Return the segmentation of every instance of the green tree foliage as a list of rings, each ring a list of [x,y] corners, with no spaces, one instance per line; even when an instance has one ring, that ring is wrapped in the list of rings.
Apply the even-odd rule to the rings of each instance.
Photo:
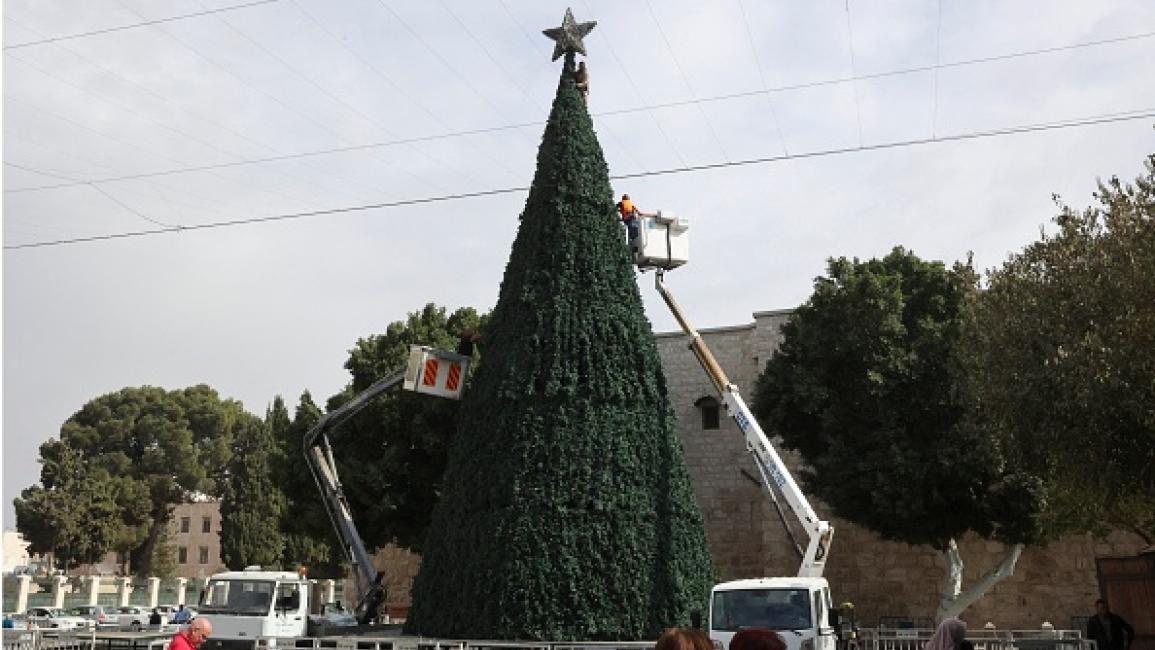
[[[41,484],[26,488],[14,501],[17,528],[26,536],[32,553],[52,553],[62,568],[67,569],[79,564],[97,562],[123,537],[132,535],[124,529],[127,524],[121,515],[117,497],[123,494],[119,481],[97,468],[88,467],[78,451],[59,441],[52,439],[41,445]]]
[[[623,232],[615,216],[607,169],[588,114],[573,81],[573,56],[568,54],[538,156],[537,170],[493,313],[483,335],[484,358],[465,397],[414,591],[409,625],[422,635],[507,639],[653,639],[662,628],[689,623],[690,611],[706,607],[712,572],[702,521],[694,501],[652,332],[644,314]]]
[[[1146,160],[1146,173],[1131,186],[1114,178],[1099,185],[1098,205],[1079,212],[1062,205],[1055,232],[1034,243],[989,274],[989,288],[974,299],[969,318],[967,349],[971,351],[972,385],[982,425],[996,431],[1008,453],[1038,468],[1046,480],[1048,506],[1046,524],[1055,532],[1125,528],[1138,534],[1148,543],[1155,543],[1155,158]]]
[[[172,542],[171,527],[166,526],[160,533],[154,546],[152,557],[150,561],[151,575],[166,581],[176,576],[177,562],[176,552]]]
[[[340,548],[333,534],[330,523],[318,490],[304,456],[303,441],[306,432],[318,422],[322,413],[307,390],[301,395],[291,421],[282,399],[278,396],[268,419],[277,447],[277,462],[274,467],[273,475],[286,500],[280,526],[284,543],[281,562],[282,567],[308,566],[312,577],[340,577]]]
[[[961,375],[956,353],[961,333],[960,309],[976,283],[970,267],[958,266],[951,270],[896,247],[887,257],[863,262],[842,258],[829,261],[828,276],[816,279],[813,296],[795,312],[783,329],[783,342],[758,379],[753,410],[768,429],[781,436],[786,447],[798,450],[809,467],[801,472],[806,490],[828,504],[836,515],[874,531],[887,539],[948,550],[952,539],[968,531],[1010,543],[1033,541],[1039,500],[1037,481],[1008,464],[986,433],[964,424],[967,405],[959,388]]]
[[[53,497],[40,497],[36,487],[31,488],[24,507],[26,525],[36,535],[43,527],[44,517],[55,517],[54,523],[66,531],[79,517],[88,490],[111,499],[116,505],[107,519],[111,532],[93,538],[109,540],[102,550],[132,548],[138,574],[147,575],[155,544],[170,516],[172,507],[197,491],[215,495],[231,454],[232,429],[242,409],[238,402],[220,399],[214,389],[201,385],[174,391],[151,387],[127,388],[91,400],[62,425],[59,445],[42,447],[42,489],[53,493]],[[58,448],[74,454],[84,481],[65,480],[68,466],[58,455]],[[29,518],[35,511],[41,519],[34,523]]]
[[[284,399],[278,394],[266,412],[265,422],[274,441],[278,443],[275,449],[276,455],[281,453],[280,441],[286,439],[288,429],[292,426],[292,419],[285,404]]]
[[[284,543],[279,529],[284,513],[285,498],[279,487],[274,483],[271,464],[276,458],[276,446],[269,426],[257,417],[245,414],[239,420],[234,432],[234,457],[230,464],[224,495],[221,501],[221,557],[229,569],[238,570],[250,565],[273,567],[281,562]]]
[[[456,426],[458,402],[399,390],[384,394],[365,407],[360,414],[332,434],[334,453],[354,516],[365,544],[371,548],[393,543],[419,552],[425,538],[433,508],[438,498],[446,461],[446,448]],[[331,411],[378,380],[404,368],[411,344],[454,350],[463,331],[481,332],[484,321],[473,308],[461,308],[448,315],[444,308],[429,303],[419,312],[410,313],[405,321],[391,322],[384,334],[358,339],[345,365],[353,377],[349,386],[328,402]]]

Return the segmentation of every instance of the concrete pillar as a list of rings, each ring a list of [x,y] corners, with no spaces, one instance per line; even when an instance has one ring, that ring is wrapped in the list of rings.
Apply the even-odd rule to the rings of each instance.
[[[176,597],[176,602],[173,604],[180,605],[185,605],[189,604],[186,599],[186,591],[188,579],[183,577],[177,578]]]
[[[66,577],[62,575],[57,575],[52,577],[53,607],[58,608],[62,608],[64,604]]]
[[[336,581],[332,579],[328,579],[323,582],[324,595],[323,593],[323,602],[327,604],[335,602],[336,586]]]
[[[14,613],[22,614],[26,612],[31,585],[31,576],[27,575],[21,575],[17,577],[17,597],[14,610]]]
[[[101,577],[98,575],[85,576],[88,583],[88,592],[87,605],[94,606],[98,604],[100,586],[101,584]]]
[[[118,585],[118,606],[128,606],[131,592],[132,590],[130,577],[121,577],[117,579]]]
[[[148,577],[148,592],[149,598],[148,605],[149,609],[154,608],[158,605],[160,582],[160,577]]]

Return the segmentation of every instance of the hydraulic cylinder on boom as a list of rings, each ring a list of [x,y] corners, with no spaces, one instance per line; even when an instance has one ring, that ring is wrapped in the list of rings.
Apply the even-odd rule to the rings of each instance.
[[[686,220],[659,210],[655,215],[642,215],[636,228],[630,232],[629,243],[639,269],[655,269],[655,286],[683,331],[690,337],[689,347],[709,377],[727,412],[735,421],[745,436],[747,448],[753,457],[771,500],[778,507],[775,489],[779,490],[809,536],[806,551],[799,550],[801,564],[798,577],[821,577],[833,531],[829,523],[818,518],[809,502],[794,480],[778,453],[753,416],[742,398],[736,385],[731,382],[698,332],[691,324],[664,283],[664,273],[689,262],[689,225]],[[793,536],[788,525],[787,532]]]
[[[809,536],[806,550],[801,553],[801,562],[797,576],[802,577],[822,577],[829,546],[833,535],[833,529],[829,522],[820,519],[797,484],[775,448],[750,411],[735,384],[731,382],[699,333],[691,324],[664,283],[664,269],[658,268],[655,274],[655,286],[683,331],[690,337],[690,349],[709,377],[722,401],[727,414],[733,418],[745,436],[747,449],[753,458],[771,499],[777,504],[774,487],[780,492]]]
[[[405,389],[458,400],[463,390],[470,357],[420,346],[411,346],[407,367],[377,381],[346,403],[322,417],[304,436],[303,444],[306,457],[338,539],[356,577],[357,595],[356,615],[359,623],[366,624],[374,620],[386,598],[385,573],[377,571],[353,520],[351,510],[341,485],[330,442],[330,434],[361,410],[375,397],[399,385]]]
[[[740,628],[763,627],[791,633],[783,635],[788,650],[835,650],[839,613],[833,605],[829,586],[823,574],[833,533],[832,525],[818,517],[773,445],[756,421],[735,385],[729,378],[699,333],[691,324],[664,283],[664,272],[689,262],[688,221],[660,212],[655,215],[643,215],[636,230],[630,232],[629,242],[639,269],[655,271],[655,286],[683,331],[689,338],[689,348],[707,374],[726,411],[734,420],[744,435],[747,449],[754,459],[766,491],[776,509],[790,538],[795,538],[776,493],[780,493],[808,536],[805,550],[795,541],[795,546],[801,560],[796,577],[770,577],[735,580],[717,584],[712,588],[709,618],[709,634],[716,648],[725,648]]]

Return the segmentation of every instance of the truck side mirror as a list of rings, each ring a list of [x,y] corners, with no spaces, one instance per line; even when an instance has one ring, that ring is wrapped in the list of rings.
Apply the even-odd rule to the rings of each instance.
[[[841,610],[838,608],[830,608],[828,611],[829,622],[831,626],[836,629],[839,629],[841,625]]]
[[[692,610],[690,614],[691,627],[694,629],[702,629],[702,614],[700,610]]]

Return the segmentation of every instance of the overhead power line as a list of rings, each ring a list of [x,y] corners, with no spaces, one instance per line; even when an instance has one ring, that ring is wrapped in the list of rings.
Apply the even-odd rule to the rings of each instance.
[[[214,14],[278,2],[281,0],[257,0],[252,2],[209,10],[185,14],[120,26],[33,41],[6,46],[2,49],[10,50],[57,42],[110,33],[181,20]]]
[[[658,109],[679,107],[694,104],[723,101],[841,84],[845,83],[973,65],[1064,51],[1141,40],[1155,37],[1155,31],[1047,48],[1016,52],[958,61],[821,80],[707,97],[598,112],[593,116],[600,117],[652,111]],[[366,150],[477,135],[541,126],[545,122],[536,121],[391,140],[214,164],[131,174],[73,182],[3,190],[5,194],[58,189],[92,183],[106,183],[196,172]],[[662,134],[669,141],[663,129]]]
[[[670,54],[670,58],[690,94],[692,103],[696,106],[712,138],[726,160],[730,160],[728,153],[718,136],[712,124],[701,105],[689,80],[678,60],[677,54],[666,34],[650,1],[646,0],[646,4],[650,14],[666,47]]]
[[[738,92],[691,100],[683,100],[601,112],[599,116],[616,115],[655,109],[685,106],[698,102],[724,101],[766,94],[787,92],[916,73],[981,64],[1058,52],[1146,39],[1155,37],[1155,31],[1151,31],[1132,35],[1046,48],[1022,51],[943,63],[906,68],[778,86],[772,88]]]
[[[1060,122],[1040,123],[983,131],[978,131],[933,138],[925,138],[757,158],[610,176],[611,180],[619,180],[655,176],[661,176],[795,160],[906,147],[1080,127],[1155,118],[1155,107],[1122,113],[1104,114]],[[137,231],[130,231],[64,239],[51,240],[3,246],[4,250],[18,250],[141,237],[153,235],[266,223],[362,211],[444,202],[529,191],[529,186],[520,186],[400,200],[361,205],[214,222]]]

